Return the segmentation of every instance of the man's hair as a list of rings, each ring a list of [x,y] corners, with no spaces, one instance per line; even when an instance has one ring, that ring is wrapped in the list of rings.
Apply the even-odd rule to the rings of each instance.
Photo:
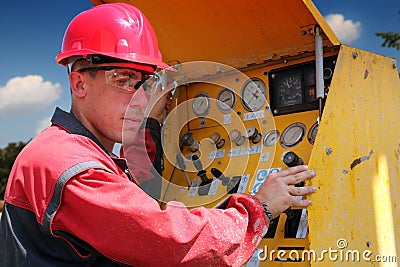
[[[90,62],[83,58],[80,58],[74,62],[70,68],[70,71],[77,71],[84,68],[88,68],[95,67],[96,64],[94,64],[91,62]],[[97,72],[94,70],[92,71],[88,71],[89,75],[94,78],[95,77]]]

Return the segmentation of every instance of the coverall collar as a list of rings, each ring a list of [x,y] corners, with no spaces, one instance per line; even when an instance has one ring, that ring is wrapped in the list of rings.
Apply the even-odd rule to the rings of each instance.
[[[73,134],[76,134],[84,136],[90,139],[94,142],[108,154],[110,155],[110,154],[104,147],[96,137],[77,119],[72,113],[66,112],[61,109],[57,107],[51,119],[51,121],[52,125],[56,125],[60,127]]]

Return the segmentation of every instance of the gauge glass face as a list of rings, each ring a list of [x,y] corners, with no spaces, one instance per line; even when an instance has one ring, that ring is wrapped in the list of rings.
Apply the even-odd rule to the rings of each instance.
[[[295,105],[302,104],[303,100],[302,80],[302,76],[300,72],[295,73],[290,73],[278,75],[276,83],[277,85],[278,93],[275,100],[277,100],[278,107],[285,107]]]
[[[262,108],[265,104],[266,103],[267,91],[265,83],[261,80],[257,78],[252,78],[245,83],[241,91],[241,101],[245,109],[249,111],[256,111]]]
[[[264,146],[269,147],[274,146],[277,141],[279,138],[280,132],[276,130],[273,130],[269,132],[264,136],[264,138],[263,142]]]
[[[199,93],[194,97],[192,104],[192,109],[195,115],[200,117],[204,117],[205,116],[209,113],[210,109],[210,101],[209,96],[207,93],[203,92]]]
[[[236,104],[236,97],[235,92],[228,88],[224,88],[218,93],[217,98],[217,106],[219,110],[223,113],[228,113],[232,111]]]
[[[308,136],[308,141],[313,145],[315,141],[318,129],[318,123],[315,123],[311,128],[309,131]]]
[[[281,145],[286,148],[294,147],[295,146],[300,143],[303,139],[306,131],[306,128],[304,124],[300,123],[294,123],[286,128],[282,134],[281,137]]]

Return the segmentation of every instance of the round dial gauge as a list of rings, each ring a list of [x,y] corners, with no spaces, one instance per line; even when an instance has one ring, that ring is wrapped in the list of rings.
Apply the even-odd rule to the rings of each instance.
[[[303,96],[302,87],[303,89],[302,84],[301,73],[292,73],[289,75],[281,77],[279,88],[279,106],[288,106],[300,104],[302,103],[302,94]]]
[[[313,145],[315,141],[318,129],[318,123],[316,122],[310,129],[308,133],[308,141]]]
[[[236,104],[236,97],[235,92],[228,88],[224,88],[218,93],[217,98],[217,106],[219,110],[223,113],[228,113],[232,111]]]
[[[271,147],[271,146],[275,145],[275,144],[279,138],[280,132],[276,130],[271,130],[264,136],[263,145],[267,147]]]
[[[262,108],[265,104],[266,103],[267,91],[265,83],[260,79],[256,78],[252,78],[247,81],[244,85],[241,91],[241,101],[245,109],[249,111],[256,111]]]
[[[284,131],[281,136],[281,145],[286,148],[288,148],[293,147],[300,143],[303,139],[306,131],[306,128],[304,124],[300,123],[294,123],[287,127]]]
[[[200,117],[204,117],[205,116],[209,113],[211,107],[210,103],[210,99],[208,94],[204,92],[199,92],[194,98],[192,104],[192,109],[195,115]]]

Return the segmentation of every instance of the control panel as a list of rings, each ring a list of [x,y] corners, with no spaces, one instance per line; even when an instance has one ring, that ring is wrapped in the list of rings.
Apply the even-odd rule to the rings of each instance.
[[[281,62],[275,65],[254,67],[242,70],[225,70],[218,64],[214,69],[221,70],[214,72],[208,70],[194,78],[184,82],[180,81],[174,93],[174,106],[165,120],[163,142],[165,156],[163,177],[166,181],[162,197],[162,204],[171,201],[182,201],[189,207],[204,206],[213,207],[230,195],[236,193],[255,194],[270,173],[292,166],[308,163],[313,145],[318,131],[318,120],[323,108],[316,97],[315,60],[307,58],[290,62]],[[294,209],[289,213],[283,214],[274,220],[262,244],[282,247],[284,239],[292,239],[291,247],[301,250],[307,248],[307,210]],[[330,82],[335,68],[336,58],[335,55],[324,58],[324,92],[328,94]]]

